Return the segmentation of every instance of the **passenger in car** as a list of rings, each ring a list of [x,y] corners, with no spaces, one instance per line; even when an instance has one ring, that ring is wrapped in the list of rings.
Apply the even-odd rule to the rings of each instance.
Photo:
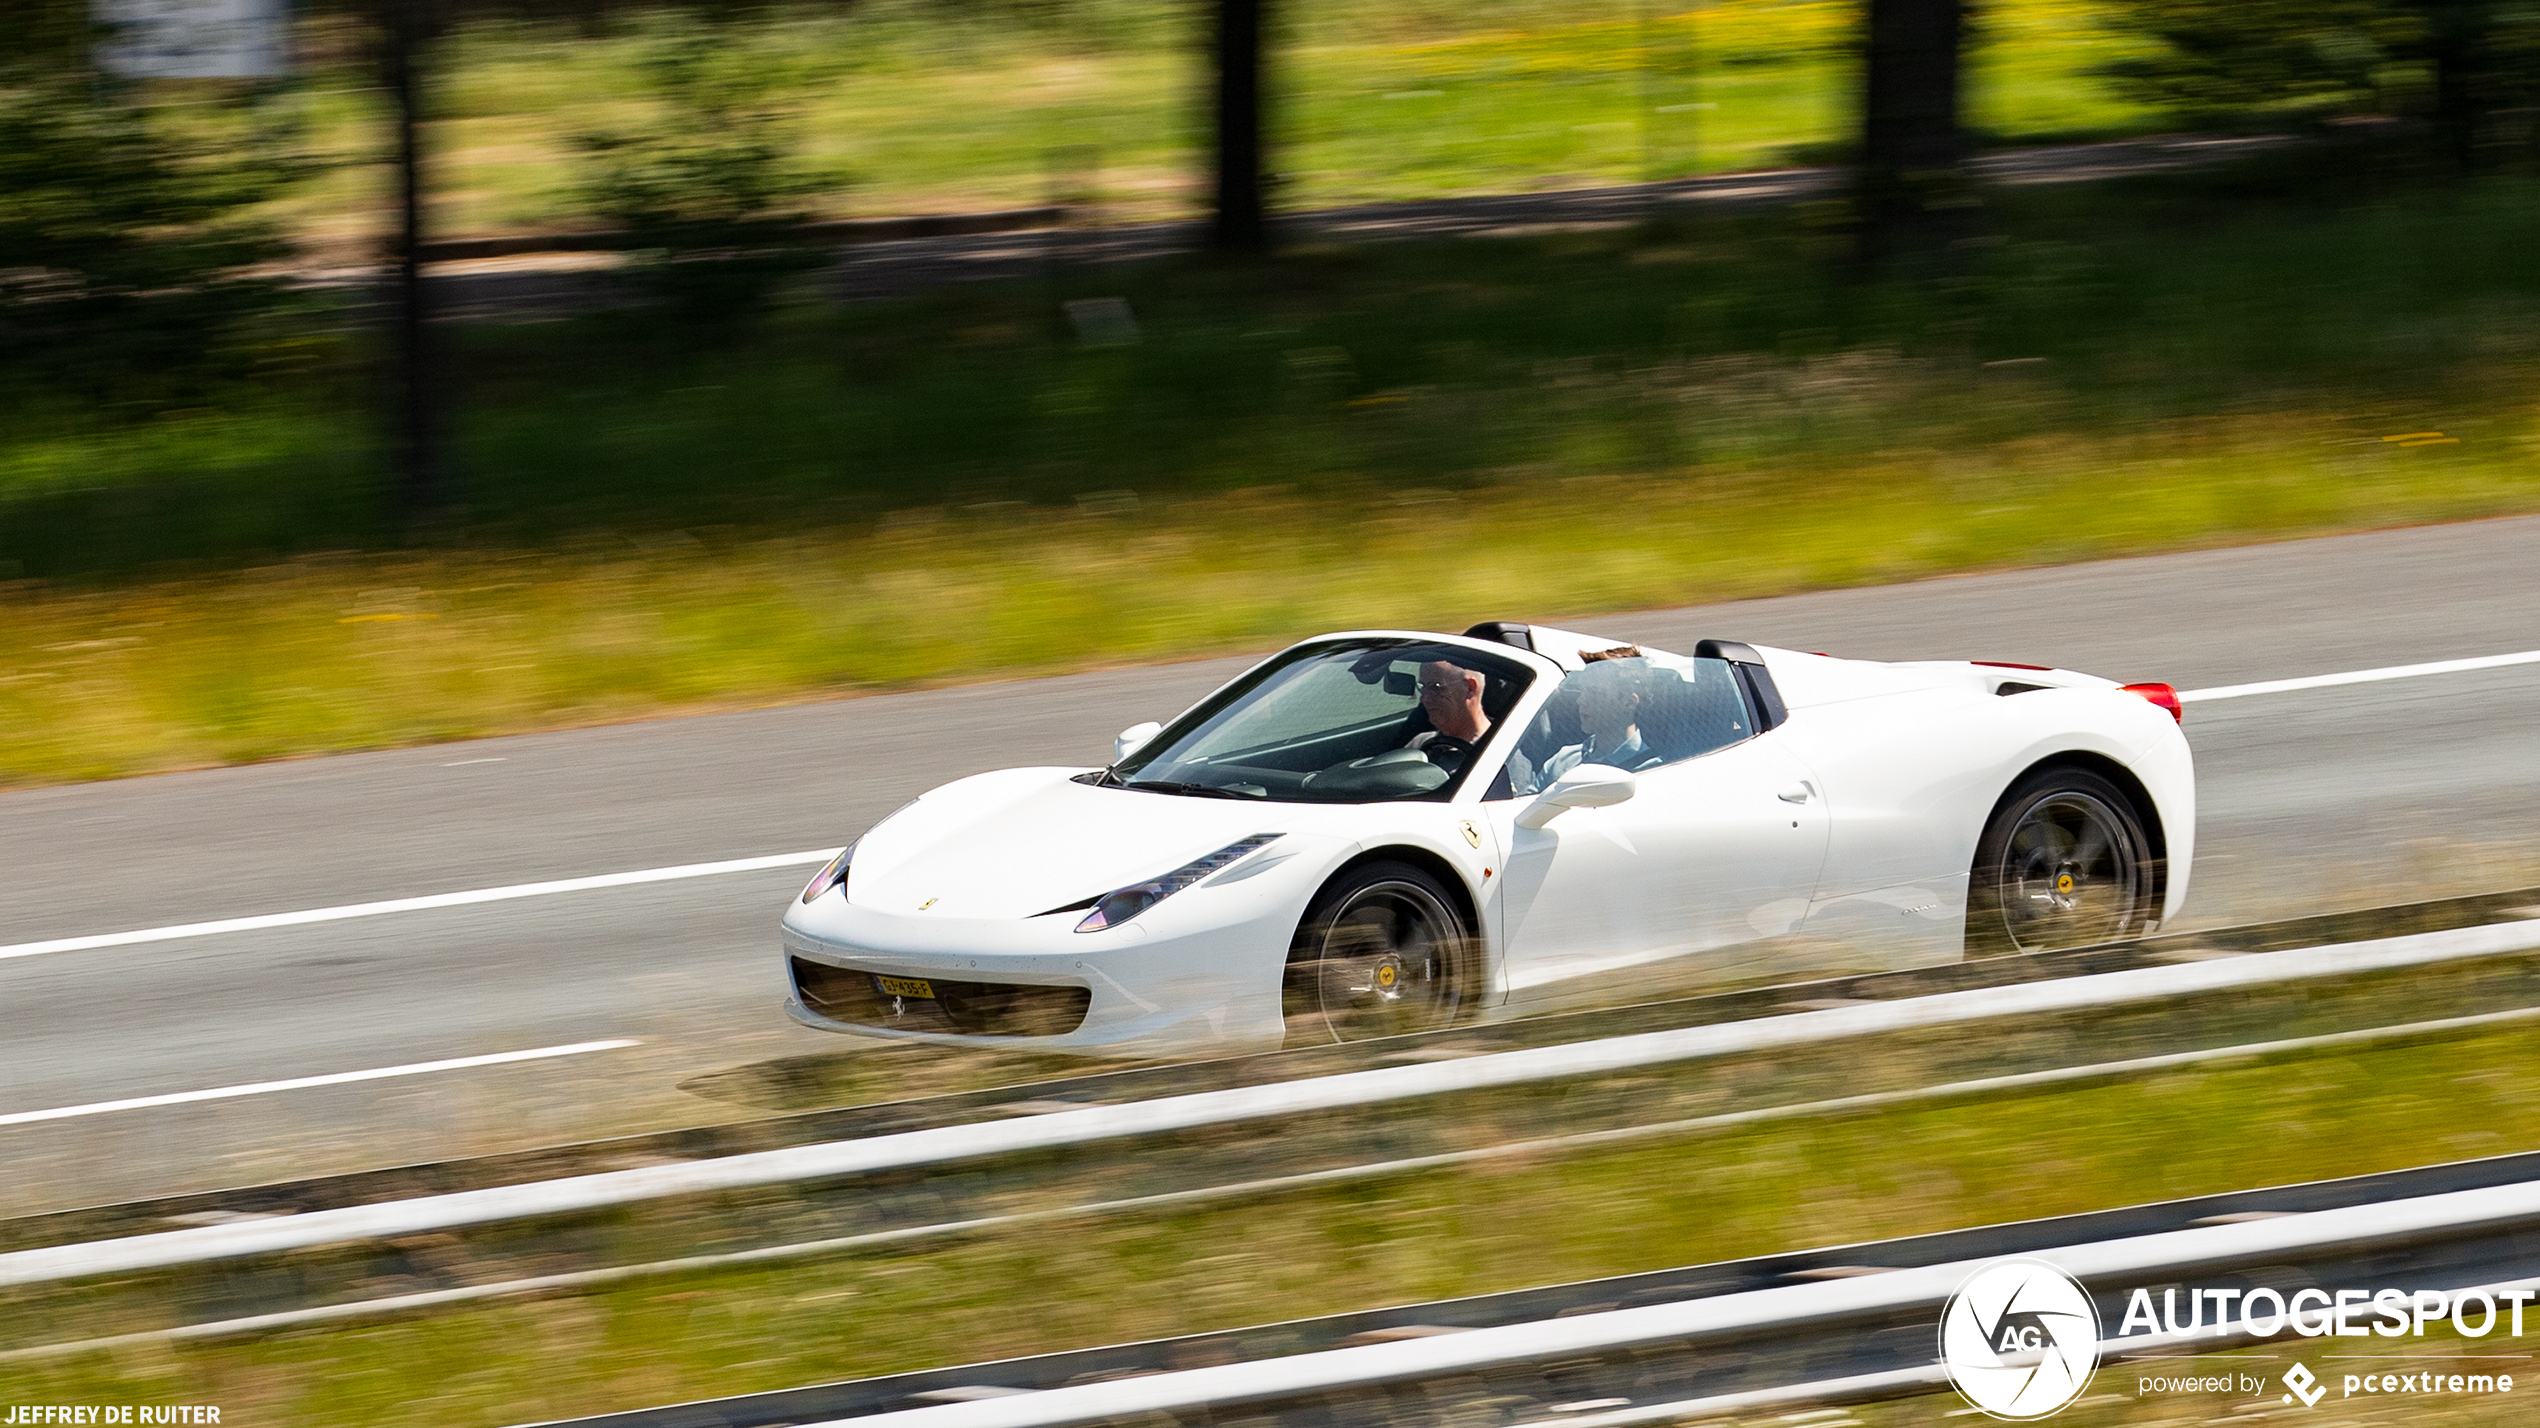
[[[1667,763],[1697,757],[1752,737],[1751,722],[1733,676],[1720,661],[1695,661],[1691,671],[1681,672],[1660,666],[1652,668],[1637,719],[1644,742]]]
[[[1565,685],[1576,692],[1576,715],[1584,740],[1564,747],[1545,760],[1540,777],[1546,785],[1580,763],[1594,763],[1636,772],[1665,761],[1644,742],[1637,722],[1651,692],[1651,672],[1645,658],[1625,657],[1594,661],[1565,681]]]

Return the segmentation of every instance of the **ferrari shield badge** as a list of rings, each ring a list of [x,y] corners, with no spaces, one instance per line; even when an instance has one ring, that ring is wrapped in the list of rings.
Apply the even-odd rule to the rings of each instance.
[[[1461,822],[1460,826],[1462,834],[1470,846],[1478,849],[1481,840],[1479,831],[1473,822],[1466,820]]]

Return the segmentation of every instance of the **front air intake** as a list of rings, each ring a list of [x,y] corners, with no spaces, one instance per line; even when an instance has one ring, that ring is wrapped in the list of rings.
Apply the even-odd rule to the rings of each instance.
[[[1087,987],[959,982],[911,976],[892,980],[920,984],[932,997],[889,993],[874,973],[837,967],[796,957],[788,960],[795,991],[805,1007],[830,1020],[880,1029],[993,1036],[1038,1037],[1064,1035],[1079,1029],[1089,1008],[1092,993]]]

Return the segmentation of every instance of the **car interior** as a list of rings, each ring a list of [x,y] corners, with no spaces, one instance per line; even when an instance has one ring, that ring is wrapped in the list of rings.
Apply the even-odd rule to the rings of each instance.
[[[1654,767],[1681,762],[1745,740],[1755,733],[1754,722],[1738,680],[1725,660],[1702,658],[1682,662],[1683,667],[1648,658],[1638,725],[1642,741],[1655,757]],[[1517,746],[1528,767],[1541,770],[1563,749],[1587,742],[1578,714],[1580,672],[1570,675],[1548,699]],[[1519,787],[1503,773],[1489,797],[1515,797],[1538,791],[1535,787]]]

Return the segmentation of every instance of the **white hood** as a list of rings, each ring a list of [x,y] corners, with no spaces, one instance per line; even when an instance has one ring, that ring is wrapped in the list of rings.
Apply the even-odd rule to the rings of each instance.
[[[848,889],[849,904],[902,915],[921,910],[945,918],[1031,917],[1161,875],[1255,833],[1291,831],[1295,807],[1087,786],[1071,781],[1077,770],[1041,768],[982,775],[939,788],[875,828],[857,846]]]

